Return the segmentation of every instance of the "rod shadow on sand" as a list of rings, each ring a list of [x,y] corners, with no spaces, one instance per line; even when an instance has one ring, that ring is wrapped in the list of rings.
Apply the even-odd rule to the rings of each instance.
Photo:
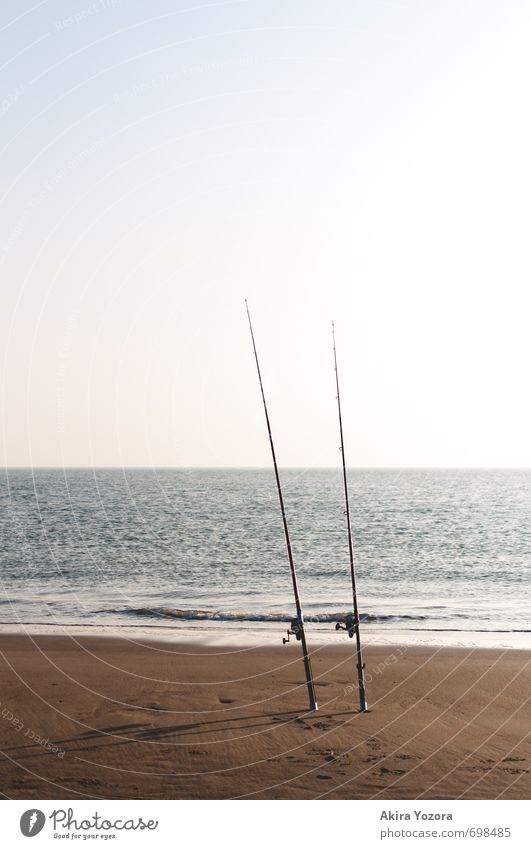
[[[285,718],[285,722],[295,722],[308,729],[327,730],[323,723],[336,717],[357,716],[358,711],[346,711],[319,715],[298,710],[264,714],[257,714],[167,726],[155,727],[148,726],[144,723],[131,723],[105,727],[89,731],[75,737],[49,741],[54,747],[61,746],[66,753],[73,753],[127,745],[132,743],[156,741],[166,737],[178,738],[192,736],[198,733],[211,734],[227,731],[238,731],[259,728],[274,727]],[[16,760],[48,756],[58,754],[51,751],[27,753],[25,752],[39,744],[30,744],[25,746],[17,746],[4,749],[5,753],[24,750]],[[121,738],[106,743],[101,741],[102,737]],[[130,736],[122,738],[123,732],[130,732]],[[92,745],[74,745],[89,743]],[[63,747],[70,744],[69,749]]]

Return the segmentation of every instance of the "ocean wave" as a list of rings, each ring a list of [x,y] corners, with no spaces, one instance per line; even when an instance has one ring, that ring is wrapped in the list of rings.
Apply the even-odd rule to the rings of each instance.
[[[30,619],[26,620],[16,619],[18,620],[0,620],[0,628],[5,628],[7,632],[28,627],[42,627],[46,629],[41,633],[54,633],[64,631],[68,633],[68,629],[74,627],[84,631],[92,629],[118,633],[122,630],[133,629],[152,629],[156,631],[171,631],[172,625],[159,625],[144,622],[136,624],[115,621],[104,623],[100,621],[94,622],[88,622],[84,620],[64,619],[60,622],[54,622]],[[481,634],[485,635],[502,634],[531,634],[531,629],[508,628],[494,629],[470,628],[459,628],[454,626],[446,628],[420,627],[405,627],[400,629],[400,633],[449,633],[447,634],[458,633],[464,636],[468,634]],[[395,621],[398,617],[378,617],[377,621]],[[119,611],[98,611],[101,612],[115,612]],[[132,611],[120,611],[123,613]],[[246,621],[244,620],[231,620],[235,621]]]
[[[245,612],[206,610],[193,608],[188,609],[161,607],[143,607],[121,610],[113,610],[108,612],[125,614],[142,617],[175,619],[189,621],[249,622],[273,622],[288,623],[294,618],[293,614],[282,612]],[[360,623],[376,623],[412,621],[424,621],[431,618],[425,615],[393,615],[366,613],[360,615]],[[345,611],[309,614],[304,617],[306,623],[334,623],[345,618]]]

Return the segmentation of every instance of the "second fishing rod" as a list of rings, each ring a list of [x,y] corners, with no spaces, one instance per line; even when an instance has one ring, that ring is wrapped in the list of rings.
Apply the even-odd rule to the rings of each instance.
[[[332,324],[332,332],[335,376],[336,383],[338,418],[341,443],[340,447],[342,462],[342,471],[347,529],[350,568],[353,603],[353,613],[348,615],[342,620],[336,623],[336,630],[344,630],[348,632],[349,637],[356,637],[356,660],[358,683],[360,712],[368,711],[366,698],[363,654],[362,649],[357,594],[351,519],[344,441],[337,358],[334,321]]]

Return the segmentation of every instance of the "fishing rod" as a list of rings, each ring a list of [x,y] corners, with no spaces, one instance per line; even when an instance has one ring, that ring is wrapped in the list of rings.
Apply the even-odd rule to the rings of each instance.
[[[336,623],[336,630],[346,630],[351,639],[355,634],[356,640],[356,658],[360,707],[360,712],[367,711],[367,704],[365,690],[364,670],[365,666],[363,659],[360,633],[355,570],[350,508],[344,445],[342,418],[338,372],[334,322],[332,322],[332,333],[337,396],[339,426],[341,442],[340,451],[341,449],[345,505],[345,514],[347,523],[350,566],[353,600],[353,614],[346,615],[344,619]]]
[[[283,525],[285,539],[294,593],[297,618],[291,620],[290,627],[287,631],[287,638],[283,638],[283,644],[289,643],[291,635],[295,636],[296,640],[301,642],[310,706],[311,711],[318,709],[313,680],[310,658],[308,652],[304,627],[304,622],[297,578],[287,521],[278,468],[265,396],[259,363],[251,319],[247,301],[245,300],[247,314],[253,347],[265,415],[274,469]]]

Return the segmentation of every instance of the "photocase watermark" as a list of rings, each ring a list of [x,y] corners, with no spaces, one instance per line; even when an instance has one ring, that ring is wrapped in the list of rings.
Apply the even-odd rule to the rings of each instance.
[[[3,706],[0,700],[0,716],[3,721],[7,722],[13,726],[17,732],[22,733],[30,742],[30,744],[37,745],[41,747],[62,759],[65,755],[65,751],[51,743],[49,737],[46,738],[37,733],[34,729],[24,723],[25,722],[10,710],[7,706]]]
[[[15,90],[9,93],[4,97],[0,103],[0,117],[3,117],[16,102],[17,102],[24,92],[24,89],[22,85],[19,85]]]
[[[120,91],[114,93],[113,98],[114,102],[133,99],[179,79],[226,70],[232,67],[240,67],[248,65],[253,61],[252,57],[243,56],[221,61],[204,63],[182,68],[178,70],[162,71],[156,76],[148,80],[145,80]]]
[[[116,6],[120,4],[121,0],[97,0],[86,7],[65,18],[55,21],[53,25],[54,30],[58,32],[80,24],[91,17]]]
[[[374,679],[380,675],[387,669],[399,661],[408,651],[408,647],[396,647],[393,652],[386,656],[383,660],[378,662],[371,670],[365,672],[364,680],[366,685],[371,683]],[[344,696],[349,695],[358,689],[358,682],[357,681],[348,685],[344,690]]]
[[[152,831],[158,828],[158,820],[151,819],[144,821],[142,817],[111,820],[105,818],[96,811],[90,818],[75,819],[73,808],[66,809],[55,809],[49,817],[52,821],[54,832],[59,831],[60,828],[67,831],[68,835],[74,838],[82,835],[76,835],[75,831],[90,832],[104,832],[100,837],[104,838],[115,836],[105,832],[121,831],[142,831],[147,830]]]
[[[45,814],[38,809],[29,809],[23,813],[20,819],[20,829],[23,835],[27,837],[33,837],[40,833],[45,824],[46,820]]]
[[[61,168],[56,173],[52,178],[45,183],[40,191],[30,199],[11,231],[0,247],[0,265],[4,264],[10,251],[14,248],[22,235],[31,217],[53,193],[61,182],[71,173],[83,165],[86,160],[105,147],[108,141],[104,138],[100,138],[81,151]]]
[[[32,837],[38,834],[46,824],[46,818],[50,821],[55,837],[83,841],[90,839],[108,840],[117,838],[116,832],[145,831],[153,831],[158,828],[159,822],[153,819],[145,820],[141,817],[112,819],[106,818],[97,811],[88,818],[76,818],[73,808],[63,809],[55,809],[47,817],[40,809],[30,808],[21,815],[20,822],[20,830],[25,837]]]

